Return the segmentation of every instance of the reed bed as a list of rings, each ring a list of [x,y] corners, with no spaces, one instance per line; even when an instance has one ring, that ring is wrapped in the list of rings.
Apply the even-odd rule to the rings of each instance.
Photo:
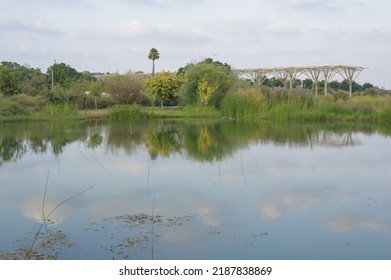
[[[133,105],[129,106],[120,106],[113,108],[109,114],[109,119],[116,120],[136,119],[143,118],[149,118],[153,117],[153,113],[142,110],[141,106],[137,105]]]
[[[268,89],[259,89],[252,88],[229,94],[223,101],[221,108],[222,116],[236,119],[257,118],[280,120],[321,121],[357,121],[380,122],[391,122],[391,96],[355,96],[349,99],[336,98],[332,96],[325,97],[323,96],[317,98],[312,94],[303,90],[293,90],[290,92],[287,90],[280,90],[272,91]]]

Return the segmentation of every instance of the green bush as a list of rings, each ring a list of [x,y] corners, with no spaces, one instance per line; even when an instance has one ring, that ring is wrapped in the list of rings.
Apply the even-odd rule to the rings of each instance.
[[[23,115],[27,113],[25,109],[20,104],[8,98],[7,99],[3,99],[1,103],[0,104],[0,115],[3,116],[8,116]]]
[[[108,108],[119,104],[119,101],[114,97],[110,95],[102,95],[98,97],[96,97],[97,104],[97,108],[100,109]],[[79,97],[77,100],[77,102],[79,109],[94,109],[95,107],[95,97],[90,95],[86,95]]]
[[[27,115],[33,113],[42,111],[47,102],[46,98],[40,95],[36,96],[31,96],[24,94],[19,94],[9,97],[0,97],[0,115],[4,116]]]
[[[77,93],[76,91],[72,89],[68,89],[58,85],[57,85],[51,90],[50,90],[48,94],[49,100],[51,104],[56,104],[58,105],[68,103],[74,103],[77,97]]]
[[[340,101],[345,101],[349,100],[349,94],[346,92],[341,90],[337,90],[339,91],[334,92],[333,97],[334,101],[337,101],[335,102],[342,100]]]

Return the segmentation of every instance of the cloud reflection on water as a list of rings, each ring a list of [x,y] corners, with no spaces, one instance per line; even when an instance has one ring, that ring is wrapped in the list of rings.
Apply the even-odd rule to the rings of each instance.
[[[300,232],[300,228],[314,227],[307,234],[310,239],[316,233],[320,238],[330,233],[337,235],[360,229],[372,234],[372,239],[378,234],[390,233],[390,219],[380,218],[378,207],[366,208],[366,214],[362,216],[362,204],[368,196],[389,197],[387,172],[391,170],[391,157],[384,156],[384,152],[391,149],[390,139],[377,134],[354,133],[351,137],[362,144],[336,147],[325,146],[324,136],[321,143],[315,142],[308,143],[296,142],[289,135],[295,135],[295,131],[288,131],[288,136],[277,141],[262,140],[271,130],[261,127],[236,128],[231,136],[230,126],[207,129],[211,140],[227,139],[206,152],[207,146],[202,146],[202,153],[197,152],[197,133],[206,132],[202,125],[184,126],[170,122],[169,132],[177,137],[173,149],[169,148],[170,143],[165,137],[164,148],[170,153],[156,152],[152,158],[148,150],[162,151],[157,147],[142,142],[148,140],[148,128],[144,127],[128,129],[137,135],[137,141],[129,141],[110,134],[111,128],[101,128],[102,142],[92,148],[81,144],[87,137],[78,138],[84,132],[79,129],[77,135],[66,135],[78,139],[62,147],[62,153],[54,157],[51,153],[25,155],[14,162],[5,162],[0,170],[1,209],[19,211],[25,218],[34,220],[39,224],[42,220],[42,202],[47,169],[50,173],[45,212],[49,212],[61,202],[90,185],[95,186],[92,190],[63,205],[54,212],[52,217],[57,226],[78,231],[87,222],[100,222],[105,219],[122,215],[151,214],[154,207],[154,214],[167,218],[183,217],[190,214],[195,219],[181,227],[160,227],[160,253],[199,252],[209,249],[211,239],[219,246],[236,246],[237,236],[258,236],[266,231],[271,236],[283,236],[287,230]],[[122,135],[124,129],[115,126],[115,132]],[[212,134],[224,129],[228,131],[226,135]],[[338,139],[329,132],[327,139]],[[316,139],[317,130],[308,138]],[[268,246],[278,247],[277,243],[271,242]],[[294,228],[287,224],[287,219],[294,224]],[[159,145],[158,141],[154,138],[153,145]],[[306,138],[300,133],[300,139]],[[384,205],[390,202],[384,199]],[[273,135],[265,139],[277,137]]]

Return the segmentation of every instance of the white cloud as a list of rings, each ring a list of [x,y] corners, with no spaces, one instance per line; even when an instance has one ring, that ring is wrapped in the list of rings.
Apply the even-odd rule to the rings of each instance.
[[[358,194],[345,192],[341,194],[340,190],[328,187],[329,188],[315,190],[309,187],[296,187],[283,192],[270,195],[266,201],[263,201],[258,204],[258,208],[262,217],[266,219],[275,219],[280,217],[285,214],[294,212],[303,213],[309,213],[318,207],[332,201],[336,200],[346,202],[350,201]]]
[[[388,47],[391,41],[391,30],[387,21],[390,2],[382,0],[365,1],[347,0],[293,0],[261,1],[247,0],[247,2],[225,1],[223,9],[220,1],[139,0],[94,1],[90,0],[54,1],[49,0],[15,1],[6,0],[0,4],[0,39],[4,42],[0,48],[6,59],[22,64],[26,62],[35,67],[46,69],[54,57],[66,57],[70,64],[77,63],[76,68],[94,71],[120,70],[125,71],[131,67],[138,70],[149,71],[150,66],[144,55],[152,46],[159,49],[161,57],[157,66],[167,70],[175,70],[198,57],[211,57],[229,63],[234,67],[262,67],[331,64],[362,64],[370,67],[365,75],[369,82],[377,81],[379,76],[391,80],[386,70],[390,68],[390,54]],[[77,54],[83,53],[83,60],[66,50],[78,49]],[[29,59],[30,50],[37,50],[35,56]],[[34,14],[30,11],[34,6]],[[21,40],[27,36],[29,40]],[[41,65],[34,65],[35,61]]]
[[[151,8],[151,7],[161,9],[170,9],[179,7],[183,7],[187,8],[190,6],[199,5],[205,2],[203,1],[205,0],[200,0],[196,1],[192,0],[117,0],[119,1],[130,5],[137,6],[145,6]]]
[[[112,31],[115,33],[121,36],[127,36],[142,35],[151,34],[151,28],[143,23],[137,20],[133,20],[133,21],[122,23],[116,28]]]
[[[391,229],[387,226],[373,219],[361,217],[350,213],[345,213],[334,217],[329,221],[329,226],[333,232],[337,232],[338,233],[358,229],[364,229],[369,231],[373,231],[386,233],[391,234]]]
[[[146,162],[124,161],[119,161],[115,163],[115,167],[120,171],[122,172],[129,173],[134,176],[141,174],[147,171],[147,164]]]
[[[22,21],[18,19],[13,19],[4,17],[0,17],[0,29],[8,35],[12,37],[17,35],[21,36],[20,32],[21,33],[33,34],[43,36],[58,36],[64,34],[64,32],[58,29],[50,27],[44,20],[40,19],[36,19],[32,21]]]
[[[278,22],[274,22],[266,26],[266,31],[270,32],[275,35],[301,35],[302,33],[302,31],[298,28],[286,22],[280,22],[276,21]]]
[[[339,11],[344,8],[344,5],[346,1],[328,0],[279,0],[280,2],[296,9],[301,10],[307,11],[310,10],[315,9],[318,11],[331,12],[335,12]]]

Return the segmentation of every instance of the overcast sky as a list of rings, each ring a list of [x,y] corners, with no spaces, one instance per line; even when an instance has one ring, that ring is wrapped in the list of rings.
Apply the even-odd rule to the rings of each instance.
[[[227,63],[236,68],[286,67],[291,66],[348,65],[369,67],[356,80],[361,83],[368,82],[380,87],[391,88],[391,1],[385,0],[165,0],[0,0],[0,61],[12,61],[45,71],[54,61],[67,63],[79,71],[104,72],[124,72],[129,70],[151,72],[152,62],[146,58],[152,46],[158,49],[161,58],[156,62],[156,70],[175,70],[189,63],[208,57]]]

